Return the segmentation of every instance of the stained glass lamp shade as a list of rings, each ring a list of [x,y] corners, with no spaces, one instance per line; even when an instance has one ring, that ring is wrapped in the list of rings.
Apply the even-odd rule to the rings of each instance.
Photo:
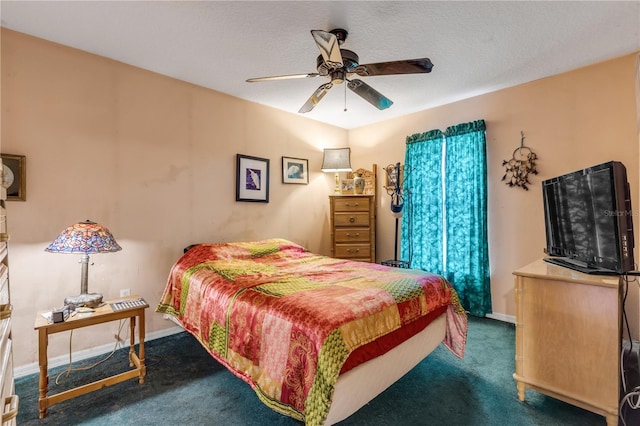
[[[352,171],[350,160],[350,148],[340,148],[336,149],[324,149],[323,163],[321,169],[324,172],[335,172],[335,184],[334,193],[340,193],[340,183],[339,172]]]
[[[80,262],[82,266],[81,277],[81,294],[77,296],[67,297],[64,301],[65,305],[95,307],[99,305],[102,301],[102,294],[98,293],[88,293],[88,276],[89,254],[114,252],[122,250],[111,233],[107,228],[92,221],[87,220],[67,227],[44,251],[55,253],[74,254],[81,254],[81,258]]]

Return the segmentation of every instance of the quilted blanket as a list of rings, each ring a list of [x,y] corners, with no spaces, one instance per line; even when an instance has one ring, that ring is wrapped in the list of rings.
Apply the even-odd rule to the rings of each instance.
[[[275,410],[311,425],[322,425],[329,411],[334,388],[342,367],[350,353],[373,341],[421,318],[438,309],[446,310],[447,326],[444,344],[457,356],[462,357],[466,340],[467,318],[451,285],[442,277],[416,270],[392,268],[381,265],[330,258],[311,253],[294,243],[279,238],[264,241],[197,245],[182,256],[172,268],[166,287],[156,310],[173,316],[220,362],[236,375],[251,385],[262,402]]]

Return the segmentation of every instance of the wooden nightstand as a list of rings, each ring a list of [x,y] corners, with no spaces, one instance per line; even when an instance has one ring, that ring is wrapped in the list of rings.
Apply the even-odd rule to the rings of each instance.
[[[79,314],[69,317],[66,321],[57,323],[50,323],[39,312],[36,318],[34,329],[38,331],[38,346],[40,375],[39,382],[39,418],[45,418],[48,406],[130,379],[138,377],[140,385],[144,383],[146,373],[144,349],[145,325],[145,309],[149,307],[148,304],[136,307],[114,311],[111,306],[112,303],[139,299],[141,296],[132,296],[108,301],[90,314]],[[128,318],[130,321],[130,335],[129,366],[134,368],[128,371],[109,377],[53,395],[47,397],[48,387],[48,361],[47,350],[49,333],[50,334]],[[134,351],[136,318],[138,318],[138,326],[139,348],[138,354]]]

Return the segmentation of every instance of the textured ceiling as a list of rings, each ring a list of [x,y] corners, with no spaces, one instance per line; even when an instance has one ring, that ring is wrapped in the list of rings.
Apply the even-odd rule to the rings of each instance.
[[[247,100],[295,113],[319,85],[328,81],[325,77],[254,83],[245,82],[246,78],[315,72],[315,60],[319,53],[309,30],[344,28],[350,33],[343,47],[358,53],[361,63],[368,63],[427,57],[435,64],[431,74],[364,77],[364,81],[392,100],[394,104],[387,110],[379,111],[351,92],[336,85],[306,117],[350,129],[519,84],[634,52],[640,51],[640,1],[576,1],[572,2],[448,1],[339,1],[258,1],[4,1],[0,1],[0,18],[2,26],[183,80]]]

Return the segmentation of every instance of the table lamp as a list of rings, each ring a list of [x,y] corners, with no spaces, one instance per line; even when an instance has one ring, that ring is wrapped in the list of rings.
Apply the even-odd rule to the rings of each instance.
[[[340,183],[339,172],[347,172],[352,171],[350,160],[350,148],[339,148],[335,149],[324,149],[323,163],[321,169],[324,172],[335,172],[335,184],[334,193],[340,193]]]
[[[115,240],[113,236],[107,228],[89,220],[68,226],[44,251],[55,253],[76,254],[81,254],[81,258],[80,262],[82,266],[81,275],[81,294],[77,296],[67,297],[64,301],[65,305],[73,305],[73,307],[97,307],[102,301],[103,296],[99,293],[88,293],[88,276],[89,254],[114,252],[122,250]]]

